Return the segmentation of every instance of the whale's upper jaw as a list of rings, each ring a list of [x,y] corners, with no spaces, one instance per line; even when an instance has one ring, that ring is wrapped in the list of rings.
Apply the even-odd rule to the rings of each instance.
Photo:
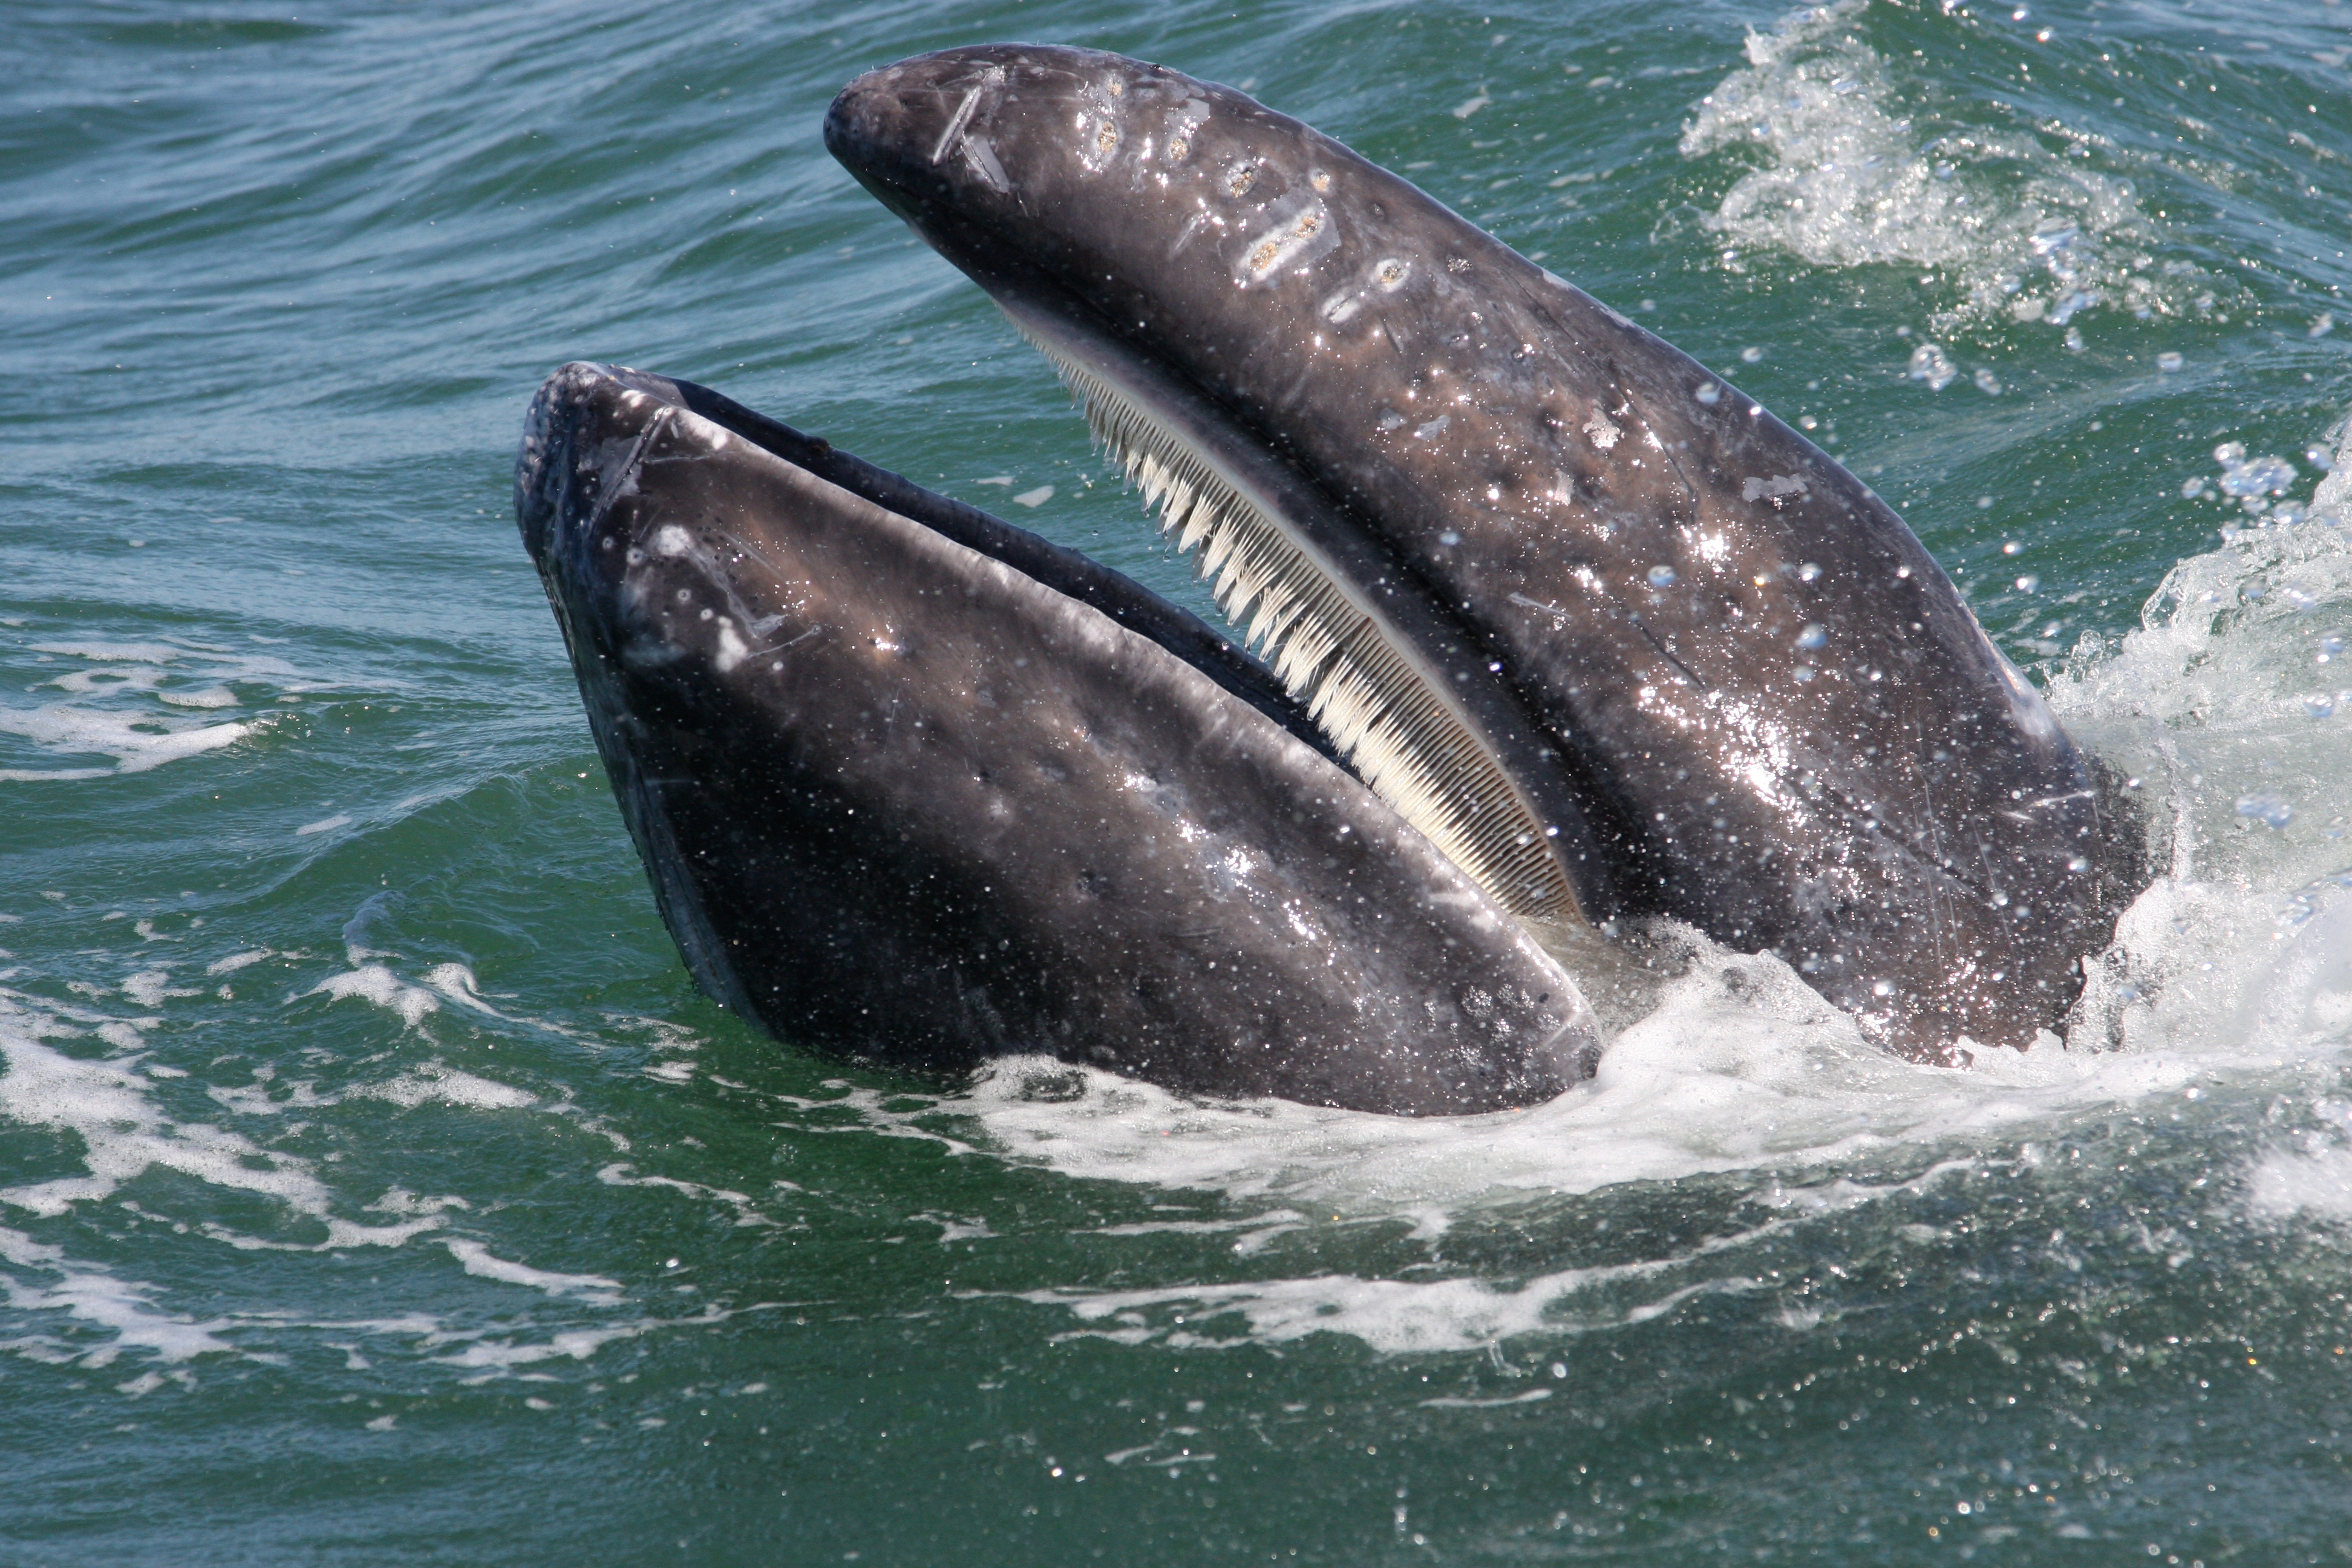
[[[1734,947],[1779,952],[1889,1047],[1934,1057],[1960,1038],[2021,1047],[2061,1021],[2081,982],[2074,957],[2105,940],[2137,852],[2069,738],[1984,636],[1938,565],[1888,507],[1825,454],[1687,357],[1336,142],[1233,91],[1097,51],[996,45],[922,57],[857,78],[827,114],[826,142],[866,186],[1016,315],[1045,321],[1213,408],[1228,448],[1252,445],[1296,473],[1355,534],[1356,594],[1414,598],[1426,613],[1400,637],[1443,682],[1508,788],[1475,805],[1487,821],[1508,794],[1537,818],[1582,912],[1673,914]],[[1139,471],[1185,468],[1148,405]],[[1083,385],[1098,429],[1139,427],[1125,407],[1106,418]],[[1276,617],[1274,641],[1316,624]]]

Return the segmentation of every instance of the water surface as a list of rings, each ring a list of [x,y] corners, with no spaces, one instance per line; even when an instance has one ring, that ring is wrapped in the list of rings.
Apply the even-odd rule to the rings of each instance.
[[[2345,1431],[2352,1416],[2352,496],[2325,488],[2352,396],[2352,10],[2335,0],[1777,5],[789,6],[361,4],[307,9],[18,4],[0,22],[0,298],[10,365],[0,406],[0,1555],[17,1563],[1615,1561],[2333,1562],[2352,1539]],[[1206,605],[1099,458],[1043,362],[822,153],[822,108],[853,73],[919,49],[1006,37],[1108,46],[1244,87],[1344,139],[1733,377],[1883,489],[2079,735],[2136,777],[2167,873],[2130,911],[2064,1040],[1952,1073],[1888,1061],[1770,961],[1703,948],[1618,1035],[1597,1083],[1523,1114],[1436,1123],[1183,1099],[1092,1073],[1017,1061],[974,1083],[896,1077],[779,1047],[695,995],[661,927],[594,755],[558,635],[513,531],[509,486],[522,405],[553,364],[597,357],[690,376]]]

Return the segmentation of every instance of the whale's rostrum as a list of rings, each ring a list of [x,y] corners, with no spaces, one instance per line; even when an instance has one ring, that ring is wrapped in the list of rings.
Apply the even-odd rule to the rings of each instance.
[[[867,188],[987,290],[1070,382],[1094,428],[1215,585],[1220,603],[1360,774],[1516,913],[1678,917],[1732,947],[1777,952],[1894,1049],[1947,1058],[1963,1040],[2022,1047],[2062,1020],[2139,868],[2137,832],[2031,685],[1991,645],[1937,563],[1882,500],[1822,451],[1706,368],[1330,139],[1236,92],[1112,54],[1047,47],[987,46],[915,58],[854,80],[827,114],[827,144]]]

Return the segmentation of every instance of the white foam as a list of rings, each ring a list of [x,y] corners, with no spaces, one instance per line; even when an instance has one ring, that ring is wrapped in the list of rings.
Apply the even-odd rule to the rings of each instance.
[[[13,1004],[0,1000],[0,1058],[8,1069],[0,1078],[0,1116],[13,1122],[74,1132],[83,1142],[86,1174],[0,1189],[0,1203],[47,1217],[64,1214],[76,1203],[101,1200],[152,1167],[175,1171],[215,1185],[270,1196],[304,1214],[324,1215],[329,1194],[307,1162],[255,1145],[248,1139],[209,1124],[173,1121],[148,1098],[153,1084],[136,1069],[136,1058],[80,1060],[47,1046],[32,1033],[33,1021]]]
[[[398,1247],[429,1236],[469,1275],[599,1315],[624,1302],[623,1283],[598,1273],[556,1271],[513,1260],[493,1237],[447,1235],[453,1218],[476,1207],[459,1194],[422,1195],[395,1184],[364,1205],[380,1223],[355,1222],[330,1211],[349,1202],[331,1191],[311,1162],[273,1152],[211,1124],[172,1120],[158,1103],[150,1072],[187,1073],[145,1062],[142,1049],[101,1060],[82,1060],[49,1042],[120,1030],[121,1044],[142,1045],[133,1024],[86,1007],[37,1004],[18,992],[0,992],[0,1121],[74,1132],[81,1143],[84,1173],[0,1190],[0,1203],[53,1220],[84,1205],[109,1202],[150,1222],[169,1220],[120,1195],[121,1186],[151,1169],[173,1170],[213,1185],[260,1195],[320,1225],[323,1239],[298,1241],[241,1232],[206,1218],[172,1225],[174,1231],[243,1252],[328,1253],[362,1247]],[[52,1314],[73,1329],[30,1323],[0,1349],[32,1361],[100,1368],[133,1351],[152,1364],[113,1386],[134,1399],[173,1382],[196,1386],[183,1363],[213,1352],[282,1361],[277,1351],[244,1348],[259,1335],[278,1345],[293,1335],[323,1331],[354,1370],[367,1368],[352,1333],[407,1340],[442,1366],[488,1369],[492,1375],[549,1358],[587,1359],[604,1344],[664,1330],[706,1326],[776,1303],[584,1327],[558,1326],[547,1335],[503,1312],[498,1329],[454,1326],[429,1313],[363,1322],[316,1321],[276,1310],[202,1320],[159,1305],[161,1288],[119,1278],[19,1231],[0,1226],[0,1300],[19,1315]],[[389,1083],[320,1096],[309,1082],[279,1083],[275,1063],[254,1068],[252,1086],[208,1089],[215,1100],[260,1115],[373,1097],[415,1105],[433,1101],[494,1110],[540,1106],[539,1097],[432,1061]],[[772,1224],[743,1194],[619,1168],[601,1173],[607,1184],[658,1186],[735,1207],[740,1224]],[[160,987],[162,971],[132,977],[136,988]]]
[[[467,1274],[504,1283],[525,1286],[551,1295],[575,1297],[594,1304],[616,1304],[620,1300],[621,1283],[600,1276],[551,1272],[499,1258],[479,1242],[462,1237],[444,1237],[440,1241],[461,1264]]]
[[[323,980],[304,995],[325,995],[332,999],[357,997],[398,1015],[410,1028],[417,1027],[425,1016],[439,1010],[440,1001],[432,992],[404,982],[382,963],[369,963]]]
[[[153,1167],[171,1170],[221,1187],[265,1195],[324,1224],[327,1238],[314,1245],[256,1238],[207,1224],[204,1233],[244,1250],[322,1251],[361,1246],[394,1247],[446,1224],[442,1209],[465,1205],[457,1197],[401,1206],[394,1188],[375,1205],[403,1217],[369,1226],[331,1214],[331,1193],[310,1161],[259,1146],[242,1135],[209,1123],[174,1121],[151,1099],[155,1076],[184,1077],[181,1069],[150,1067],[137,1055],[89,1061],[59,1052],[41,1037],[80,1032],[54,1017],[32,1012],[12,997],[0,998],[0,1119],[76,1132],[83,1146],[84,1174],[0,1189],[0,1203],[45,1217],[62,1216],[79,1204],[101,1202]],[[434,1063],[399,1079],[351,1091],[352,1098],[380,1098],[412,1106],[435,1100],[482,1109],[516,1109],[537,1104],[535,1095]],[[209,1088],[209,1098],[237,1114],[264,1115],[333,1105],[345,1096],[320,1096],[306,1082],[293,1083],[282,1100],[272,1100],[266,1090],[276,1074],[264,1066],[251,1086]]]
[[[1539,1402],[1552,1397],[1552,1389],[1539,1386],[1517,1394],[1488,1398],[1474,1398],[1455,1396],[1443,1396],[1419,1401],[1421,1407],[1443,1409],[1488,1409]]]
[[[2261,1157],[2249,1172],[2244,1184],[2248,1207],[2259,1215],[2271,1217],[2306,1216],[2331,1222],[2352,1221],[2352,1148],[2326,1147],[2302,1152],[2278,1149]]]
[[[656,1324],[633,1324],[602,1328],[572,1330],[557,1333],[545,1342],[520,1344],[510,1341],[478,1341],[453,1356],[437,1358],[443,1364],[468,1369],[488,1367],[501,1371],[561,1357],[584,1361],[610,1342],[639,1337]]]
[[[450,1209],[467,1210],[473,1206],[467,1200],[454,1194],[422,1196],[397,1186],[386,1190],[377,1201],[366,1205],[371,1211],[406,1215],[438,1215]]]
[[[736,1226],[776,1226],[780,1223],[757,1208],[750,1195],[728,1189],[712,1187],[676,1178],[640,1173],[632,1163],[615,1163],[601,1167],[597,1173],[600,1182],[610,1186],[661,1188],[675,1191],[686,1196],[724,1204],[734,1210]],[[976,1230],[966,1228],[964,1235],[989,1235],[983,1221]],[[791,1183],[777,1184],[787,1190],[799,1190]]]
[[[166,966],[138,971],[126,976],[121,984],[123,994],[139,1006],[151,1010],[162,1007],[167,998],[185,998],[203,994],[199,990],[169,986],[170,972]]]
[[[141,773],[172,763],[218,751],[259,733],[273,722],[271,717],[209,723],[184,713],[184,710],[216,710],[236,707],[241,700],[226,680],[277,684],[298,674],[292,667],[275,658],[240,654],[194,645],[74,639],[33,643],[37,653],[89,661],[39,683],[79,700],[26,708],[0,706],[0,733],[18,735],[42,750],[66,757],[100,755],[113,758],[111,767],[0,768],[0,782],[53,784]]]
[[[65,657],[74,657],[107,663],[167,664],[182,657],[184,650],[170,645],[156,643],[112,643],[91,641],[37,642],[30,646],[33,651]]]
[[[0,732],[20,735],[48,751],[65,754],[102,754],[116,758],[115,768],[46,770],[0,769],[0,782],[60,781],[145,772],[178,760],[225,748],[258,732],[265,725],[258,720],[192,726],[162,718],[59,703],[27,709],[0,707]]]
[[[434,1061],[391,1080],[350,1091],[352,1097],[379,1099],[409,1108],[435,1102],[479,1110],[519,1110],[537,1105],[539,1098],[528,1091]]]
[[[240,702],[236,693],[226,687],[216,686],[196,690],[160,690],[155,693],[159,700],[169,705],[203,710],[215,710],[235,707]]]
[[[55,1353],[34,1355],[34,1359],[58,1361],[72,1358],[89,1369],[108,1366],[126,1350],[142,1351],[166,1363],[184,1362],[201,1354],[232,1352],[236,1347],[217,1335],[231,1325],[228,1320],[198,1321],[153,1310],[154,1286],[121,1279],[99,1266],[73,1262],[58,1248],[36,1242],[20,1232],[0,1226],[0,1261],[16,1271],[51,1275],[47,1285],[30,1284],[15,1271],[0,1278],[9,1306],[22,1311],[61,1310],[111,1335],[104,1343],[87,1350],[43,1337],[33,1342]],[[121,1390],[136,1395],[161,1384],[160,1376],[152,1384],[136,1380]],[[17,1342],[20,1354],[29,1349],[26,1342]]]
[[[842,1080],[828,1080],[823,1087],[838,1092],[836,1098],[818,1100],[782,1094],[769,1094],[762,1096],[777,1105],[803,1110],[848,1110],[858,1119],[846,1124],[817,1123],[801,1128],[805,1132],[881,1136],[909,1139],[939,1144],[953,1155],[970,1155],[977,1152],[971,1144],[920,1122],[923,1118],[937,1118],[943,1109],[965,1109],[960,1097],[938,1101],[926,1097],[857,1087]],[[1066,1071],[1057,1062],[1045,1066],[1054,1072]],[[1123,1087],[1128,1079],[1111,1079]],[[914,1109],[900,1109],[909,1101]]]
[[[440,1364],[467,1369],[488,1367],[497,1372],[559,1358],[584,1361],[609,1343],[632,1339],[665,1329],[709,1327],[723,1323],[740,1314],[775,1310],[782,1303],[758,1303],[736,1309],[710,1308],[697,1316],[673,1319],[649,1318],[628,1322],[561,1331],[540,1342],[518,1342],[509,1340],[492,1340],[479,1334],[438,1336],[446,1342],[463,1339],[471,1341],[458,1354],[436,1359]]]
[[[2067,134],[2058,124],[2003,132],[1940,113],[1930,81],[1888,63],[1858,35],[1866,0],[1795,10],[1770,30],[1748,35],[1748,63],[1708,94],[1680,140],[1684,155],[1702,159],[1733,147],[1763,156],[1730,185],[1706,223],[1723,241],[1723,266],[1744,271],[1743,252],[1775,249],[1818,267],[1849,268],[1892,264],[1937,269],[1952,288],[1928,325],[1937,333],[1978,321],[2039,321],[2058,331],[2088,309],[2168,310],[2201,272],[2158,269],[2144,249],[2154,230],[2126,180],[2097,172],[2086,158],[2052,152],[2045,139]]]
[[[1506,1287],[1472,1277],[1412,1281],[1326,1274],[1257,1282],[1090,1293],[1053,1290],[1026,1293],[1020,1299],[1064,1307],[1090,1327],[1061,1337],[1104,1337],[1129,1344],[1156,1341],[1176,1348],[1209,1348],[1249,1342],[1281,1343],[1327,1332],[1354,1338],[1380,1353],[1397,1354],[1478,1349],[1534,1333],[1571,1334],[1646,1322],[1696,1295],[1745,1293],[1762,1287],[1758,1278],[1735,1273],[1656,1289],[1629,1307],[1610,1303],[1579,1314],[1574,1305],[1580,1297],[1621,1294],[1619,1288],[1683,1269],[1685,1260],[1671,1260],[1559,1271]],[[1235,1318],[1234,1332],[1221,1332],[1220,1321]]]
[[[331,1216],[324,1216],[327,1238],[316,1244],[293,1243],[241,1233],[217,1224],[205,1223],[196,1227],[208,1237],[242,1251],[268,1251],[295,1253],[322,1253],[362,1247],[399,1247],[417,1236],[438,1230],[447,1223],[444,1216],[432,1215],[381,1226],[366,1226]]]

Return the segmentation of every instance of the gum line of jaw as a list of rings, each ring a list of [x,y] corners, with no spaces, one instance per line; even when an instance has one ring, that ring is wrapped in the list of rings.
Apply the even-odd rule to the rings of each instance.
[[[1573,894],[1543,842],[1558,830],[1540,823],[1443,689],[1384,633],[1376,612],[1325,574],[1269,513],[1143,405],[1016,321],[1025,335],[1053,363],[1079,403],[1097,443],[1158,511],[1160,530],[1212,584],[1220,610],[1244,647],[1259,656],[1365,784],[1509,913],[1549,921],[1573,914]]]

